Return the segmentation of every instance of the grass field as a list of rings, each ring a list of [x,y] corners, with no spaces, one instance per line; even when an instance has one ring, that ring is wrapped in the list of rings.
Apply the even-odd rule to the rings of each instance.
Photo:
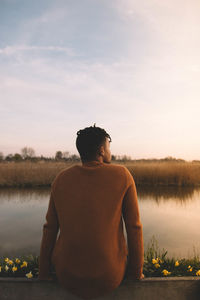
[[[137,185],[164,186],[200,186],[200,163],[184,162],[128,162],[122,164],[127,167],[131,173]],[[50,186],[52,181],[59,172],[64,169],[72,166],[75,164],[81,165],[81,162],[39,162],[35,163],[31,162],[24,162],[18,163],[13,162],[9,163],[0,163],[0,187],[25,187]]]

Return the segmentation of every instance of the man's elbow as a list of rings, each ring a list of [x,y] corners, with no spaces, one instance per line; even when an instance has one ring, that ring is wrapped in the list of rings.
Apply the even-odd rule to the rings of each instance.
[[[132,223],[132,222],[126,224],[126,228],[128,232],[130,230],[133,231],[131,230],[135,231],[139,231],[137,232],[141,231],[142,232],[143,231],[143,227],[141,222],[140,221],[136,223]]]

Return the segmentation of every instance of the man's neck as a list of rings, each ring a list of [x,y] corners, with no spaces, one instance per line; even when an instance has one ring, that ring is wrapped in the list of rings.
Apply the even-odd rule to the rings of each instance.
[[[103,163],[103,159],[100,155],[100,157],[92,159],[93,160],[87,161],[82,160],[82,163],[83,165],[90,162],[94,161],[98,162]]]

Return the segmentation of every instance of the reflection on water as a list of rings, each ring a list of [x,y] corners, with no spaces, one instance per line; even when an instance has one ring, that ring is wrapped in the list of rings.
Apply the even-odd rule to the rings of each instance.
[[[40,242],[42,233],[42,227],[45,221],[45,217],[47,209],[49,198],[50,193],[50,189],[17,189],[13,188],[11,189],[0,189],[0,218],[1,222],[0,231],[0,256],[5,255],[12,255],[30,254],[30,253],[38,255]]]
[[[188,256],[193,254],[193,246],[195,246],[196,250],[200,250],[200,235],[198,230],[200,205],[200,189],[173,187],[139,187],[137,188],[139,202],[141,219],[143,224],[144,241],[146,245],[154,234],[161,248],[167,249],[169,256]],[[28,189],[12,189],[0,189],[0,218],[1,222],[0,231],[0,256],[4,255],[39,254],[39,250],[42,234],[42,228],[44,223],[49,200],[50,188]]]
[[[21,203],[25,202],[36,201],[38,202],[46,200],[46,196],[47,198],[50,194],[50,188],[46,187],[48,188],[26,188],[22,189],[16,188],[1,188],[0,191],[0,204],[5,201],[16,201]]]
[[[146,186],[142,187],[140,186],[138,187],[137,188],[138,197],[142,202],[142,200],[151,199],[157,202],[158,204],[163,201],[168,200],[175,201],[180,204],[180,203],[184,203],[192,201],[195,194],[196,193],[200,193],[200,189],[197,189],[193,187],[180,187],[168,186],[170,187],[164,186],[153,186],[155,187]]]
[[[165,248],[168,252],[168,256],[188,257],[194,255],[194,247],[196,252],[200,253],[200,231],[198,230],[200,205],[200,189],[188,188],[167,187],[161,188],[156,187],[154,191],[151,189],[138,189],[138,194],[141,218],[143,225],[145,246],[154,234],[161,248]]]

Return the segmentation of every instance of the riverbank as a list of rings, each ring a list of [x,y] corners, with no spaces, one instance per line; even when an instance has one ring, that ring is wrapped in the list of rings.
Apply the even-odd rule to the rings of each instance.
[[[182,277],[180,276],[200,277],[200,257],[195,252],[192,257],[188,258],[167,257],[167,250],[159,248],[157,241],[153,235],[146,248],[144,255],[144,261],[143,272],[146,278],[151,277]],[[25,277],[29,279],[32,278],[37,278],[38,272],[39,256],[31,255],[32,254],[24,256],[0,257],[0,277]],[[55,278],[55,271],[52,265],[51,272]],[[127,277],[125,273],[125,280]]]
[[[182,277],[180,276],[188,277],[186,276],[195,277],[200,277],[200,263],[199,259],[195,258],[189,259],[179,259],[160,257],[156,257],[150,258],[145,258],[144,266],[143,271],[145,278],[152,277]],[[9,257],[4,257],[0,258],[0,277],[10,277],[15,278],[22,277],[30,279],[31,278],[38,278],[38,268],[39,256],[27,255],[27,256]],[[55,271],[52,267],[52,276],[55,277]],[[125,280],[127,277],[125,274]]]
[[[131,162],[123,163],[131,173],[137,185],[144,186],[188,186],[195,187],[200,186],[200,163],[196,162],[179,162]],[[0,187],[46,187],[50,186],[55,177],[62,169],[68,168],[76,164],[81,165],[81,162],[26,162],[18,163],[14,162],[8,163],[0,163]],[[112,164],[116,164],[113,161]]]

